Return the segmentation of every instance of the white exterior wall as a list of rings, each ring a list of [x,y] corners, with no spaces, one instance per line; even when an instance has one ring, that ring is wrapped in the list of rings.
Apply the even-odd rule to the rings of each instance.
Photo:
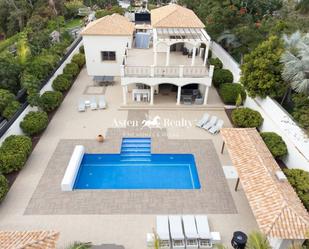
[[[260,112],[264,119],[263,125],[260,129],[261,131],[270,132],[276,132],[282,137],[286,144],[288,149],[288,156],[284,160],[285,164],[290,168],[298,168],[309,171],[309,139],[293,120],[285,110],[277,103],[272,99],[268,97],[264,99],[256,98],[254,99],[247,96],[244,106],[251,108]],[[233,74],[234,78],[234,82],[239,82],[241,73],[239,65],[219,44],[212,42],[211,49],[214,57],[220,59],[223,64],[223,68],[229,69]]]
[[[120,76],[120,66],[123,61],[123,57],[125,53],[126,45],[129,44],[129,48],[131,48],[132,42],[132,36],[90,36],[86,35],[88,36],[83,36],[83,41],[85,50],[87,71],[90,76],[101,76],[105,75],[112,76]],[[101,51],[116,51],[116,61],[101,61]]]

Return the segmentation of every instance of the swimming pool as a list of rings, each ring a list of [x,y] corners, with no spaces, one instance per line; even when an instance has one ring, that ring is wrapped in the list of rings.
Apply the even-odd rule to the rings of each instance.
[[[82,160],[74,185],[74,189],[200,189],[200,184],[193,154],[151,154],[151,138],[123,138],[120,154],[85,154]]]

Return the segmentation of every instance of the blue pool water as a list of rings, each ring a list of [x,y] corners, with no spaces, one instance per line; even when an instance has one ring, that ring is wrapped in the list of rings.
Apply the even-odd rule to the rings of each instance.
[[[200,184],[193,154],[151,154],[151,138],[123,138],[121,149],[121,154],[85,154],[84,156],[75,182],[74,189],[200,189]]]

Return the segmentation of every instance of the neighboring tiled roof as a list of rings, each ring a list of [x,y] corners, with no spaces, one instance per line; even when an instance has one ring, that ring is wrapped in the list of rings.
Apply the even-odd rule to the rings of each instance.
[[[252,128],[243,129],[229,128],[221,129],[221,134],[224,140],[233,163],[237,170],[243,188],[260,229],[265,235],[276,238],[287,239],[303,239],[308,238],[309,224],[309,215],[292,187],[287,180],[279,181],[274,173],[281,170],[263,141],[256,129]]]
[[[0,248],[11,249],[55,249],[56,247],[56,243],[59,236],[59,232],[49,231],[23,231],[25,232],[17,231],[0,231]]]
[[[108,15],[103,17],[88,24],[86,28],[80,33],[83,35],[110,35],[123,36],[132,35],[134,30],[134,24],[131,22],[125,17],[121,15],[117,14],[111,14],[113,15]]]
[[[192,10],[186,8],[178,5],[176,4],[171,4],[155,9],[151,10],[151,23],[153,27],[158,28],[167,28],[169,27],[174,28],[204,28],[205,26]]]

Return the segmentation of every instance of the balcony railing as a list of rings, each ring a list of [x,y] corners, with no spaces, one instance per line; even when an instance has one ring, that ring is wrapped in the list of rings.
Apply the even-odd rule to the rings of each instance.
[[[121,68],[121,75],[124,77],[143,77],[141,78],[150,77],[154,77],[177,78],[181,77],[182,78],[199,78],[208,77],[210,76],[209,71],[212,71],[213,69],[208,70],[206,66],[182,66],[184,65],[176,66],[134,66],[122,65]]]

